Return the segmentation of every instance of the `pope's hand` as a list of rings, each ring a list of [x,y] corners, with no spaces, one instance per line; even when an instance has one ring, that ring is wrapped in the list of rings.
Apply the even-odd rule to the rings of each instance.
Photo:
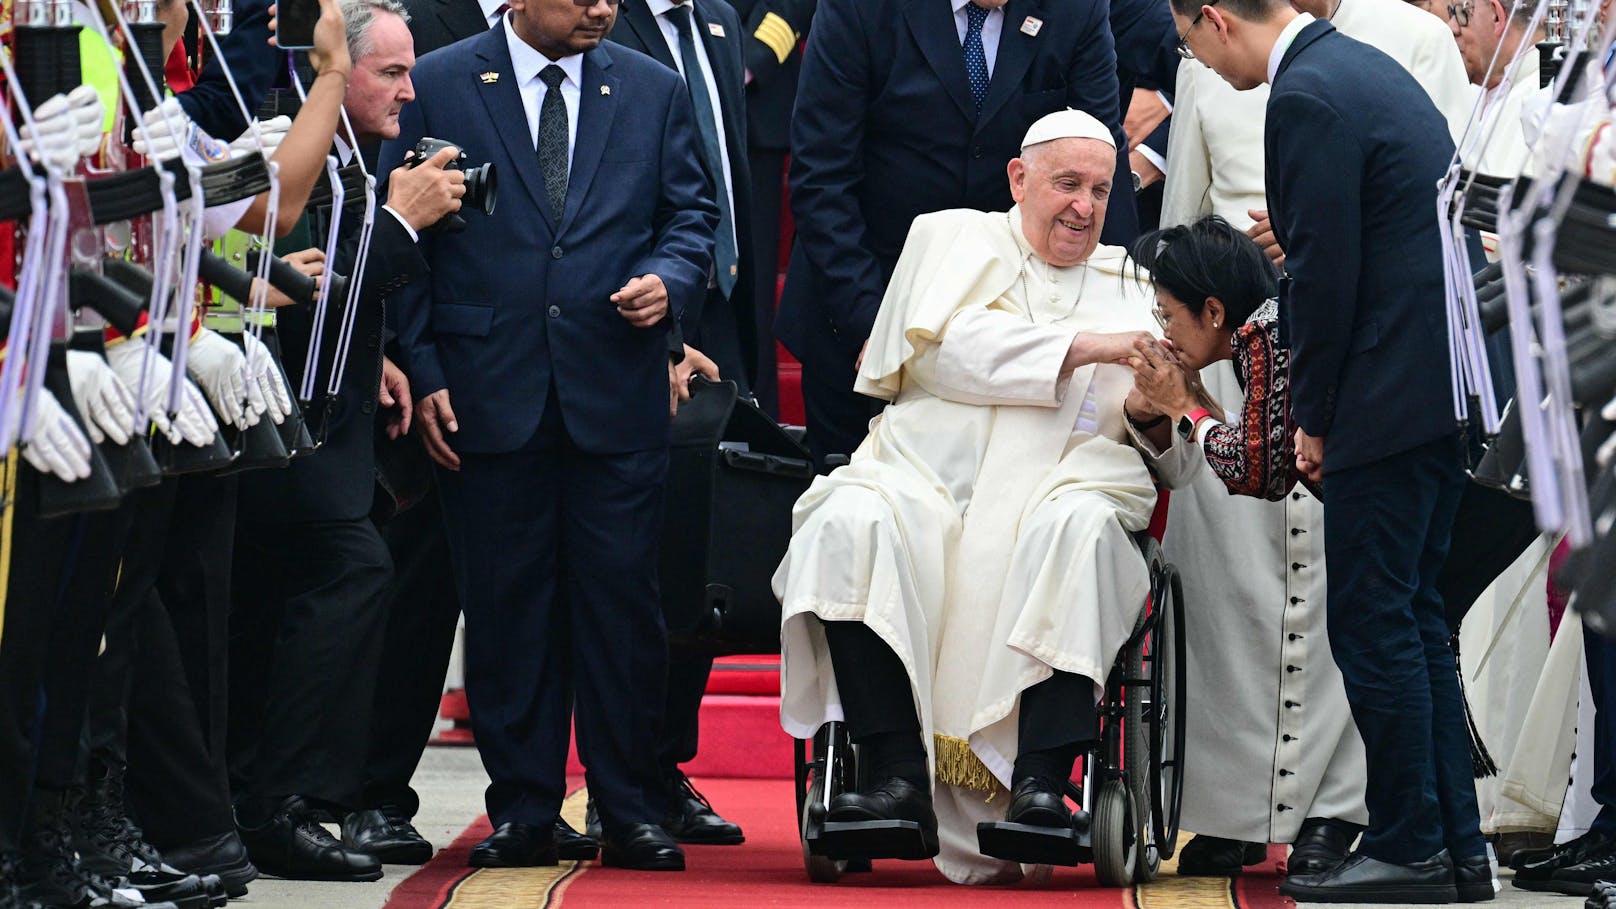
[[[135,405],[133,395],[102,356],[88,351],[69,351],[66,358],[70,386],[75,405],[83,418],[92,441],[98,444],[110,439],[117,445],[125,445],[129,440],[133,429]]]
[[[40,389],[26,435],[29,440],[20,446],[20,452],[35,469],[69,483],[89,477],[91,472],[91,444],[77,424],[49,391]]]
[[[247,369],[250,378],[249,389],[256,385],[259,400],[265,405],[264,411],[276,425],[281,425],[292,412],[291,398],[280,369],[266,346],[252,332],[245,332],[243,338]]]
[[[1154,338],[1150,333],[1142,331],[1133,332],[1099,333],[1079,332],[1072,340],[1062,369],[1064,373],[1083,366],[1099,363],[1129,365],[1130,359],[1136,355],[1135,343],[1140,341],[1153,342]]]
[[[1196,408],[1197,402],[1189,375],[1166,348],[1158,340],[1137,340],[1128,364],[1135,370],[1135,388],[1153,403],[1157,412],[1175,416],[1183,416]]]
[[[429,455],[433,461],[448,470],[459,470],[461,460],[448,443],[448,434],[458,432],[458,424],[451,406],[449,390],[443,389],[416,401],[414,422],[417,432],[421,435]]]
[[[246,376],[246,359],[242,351],[213,331],[203,328],[190,343],[187,359],[187,371],[207,395],[218,415],[228,423],[240,429],[246,429],[257,423],[264,409],[262,398],[254,383],[250,386]]]
[[[616,293],[610,296],[610,300],[617,308],[620,314],[635,327],[644,328],[656,325],[669,313],[669,302],[666,288],[661,278],[653,273],[632,278]]]
[[[218,424],[194,387],[187,380],[186,389],[182,392],[180,409],[171,421],[167,412],[167,402],[173,368],[171,362],[159,352],[151,348],[143,335],[109,346],[106,353],[107,361],[123,382],[135,395],[137,401],[144,401],[146,411],[153,424],[174,444],[188,443],[199,447],[212,443]]]

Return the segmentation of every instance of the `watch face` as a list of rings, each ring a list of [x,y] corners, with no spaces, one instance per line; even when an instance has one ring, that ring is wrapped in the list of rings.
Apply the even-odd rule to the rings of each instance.
[[[1194,429],[1194,423],[1187,415],[1181,417],[1178,423],[1178,432],[1186,439],[1191,439]]]
[[[1131,177],[1133,189],[1136,193],[1140,191],[1142,187],[1142,177],[1136,172],[1131,172]]]

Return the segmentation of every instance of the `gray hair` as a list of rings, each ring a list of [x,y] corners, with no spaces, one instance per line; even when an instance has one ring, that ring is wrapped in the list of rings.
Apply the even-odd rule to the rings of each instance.
[[[346,41],[351,59],[356,62],[368,55],[373,49],[373,42],[370,35],[370,28],[377,11],[394,14],[408,24],[410,17],[408,11],[399,0],[341,0],[340,6],[345,21]]]

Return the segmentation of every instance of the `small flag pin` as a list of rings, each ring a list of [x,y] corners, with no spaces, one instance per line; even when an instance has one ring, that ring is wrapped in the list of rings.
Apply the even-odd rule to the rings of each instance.
[[[1023,33],[1031,37],[1036,37],[1043,25],[1043,21],[1037,17],[1027,16],[1019,29]]]
[[[708,23],[708,29],[711,35],[721,38],[725,37],[726,32],[722,24],[718,23]]]
[[[485,84],[496,84],[499,78],[499,73],[494,71],[490,71],[480,74],[480,80]]]

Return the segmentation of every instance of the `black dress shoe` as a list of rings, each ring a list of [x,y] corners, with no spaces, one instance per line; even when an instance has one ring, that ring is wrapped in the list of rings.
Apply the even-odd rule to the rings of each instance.
[[[603,839],[603,828],[595,802],[591,796],[586,803],[585,828],[584,834],[598,842]]]
[[[1328,818],[1309,818],[1303,823],[1287,861],[1287,873],[1295,877],[1322,873],[1336,867],[1347,857],[1353,842],[1361,830],[1360,826]]]
[[[205,876],[216,875],[221,881],[228,898],[239,898],[247,894],[249,884],[258,877],[258,873],[236,831],[232,830],[164,850],[162,856],[166,862],[182,871]]]
[[[558,850],[553,831],[524,823],[508,822],[499,826],[494,833],[471,850],[467,865],[479,868],[498,868],[552,866],[558,864]]]
[[[658,824],[637,824],[616,832],[607,833],[601,844],[601,861],[604,866],[644,871],[685,871],[685,856],[682,850],[668,833]]]
[[[917,822],[923,831],[929,831],[935,836],[937,822],[930,793],[899,777],[889,777],[867,792],[842,792],[832,800],[827,816],[827,822],[856,822],[901,820]]]
[[[409,818],[396,808],[386,806],[352,812],[345,817],[341,825],[343,842],[350,848],[373,856],[384,864],[421,865],[430,860],[434,853],[433,846],[414,828]]]
[[[254,864],[265,873],[286,879],[323,881],[364,882],[379,880],[383,875],[382,863],[374,857],[346,847],[317,822],[306,802],[298,796],[289,796],[273,806],[266,817],[238,808],[237,817],[238,833]]]
[[[1027,777],[1015,784],[1006,816],[1006,822],[1033,826],[1075,830],[1080,833],[1087,832],[1089,825],[1089,814],[1083,811],[1073,812],[1066,803],[1063,789],[1044,777]]]
[[[1554,871],[1549,880],[1549,889],[1563,894],[1588,896],[1593,893],[1595,884],[1602,881],[1616,881],[1616,845],[1608,845],[1605,849],[1585,855],[1581,861]]]
[[[1454,863],[1454,877],[1458,901],[1462,903],[1489,901],[1494,899],[1499,888],[1488,855],[1473,856]]]
[[[1267,858],[1267,844],[1248,842],[1196,834],[1179,852],[1177,874],[1181,876],[1197,876],[1226,877],[1240,874],[1243,868],[1261,864]]]
[[[743,843],[745,838],[739,825],[726,820],[715,812],[706,798],[697,791],[682,771],[675,769],[667,774],[669,793],[669,811],[661,826],[678,842],[711,845],[735,845]]]
[[[555,824],[554,833],[559,858],[563,860],[586,861],[595,859],[599,851],[599,842],[592,837],[582,834],[571,827],[565,820],[558,818]]]
[[[1548,891],[1553,889],[1549,883],[1555,872],[1577,864],[1590,857],[1609,850],[1613,844],[1612,840],[1604,836],[1589,833],[1563,844],[1547,856],[1538,859],[1525,861],[1518,865],[1512,883],[1515,888],[1533,891]]]
[[[1443,850],[1428,860],[1408,865],[1387,863],[1359,854],[1353,854],[1334,869],[1320,874],[1303,877],[1291,877],[1279,885],[1280,892],[1299,902],[1390,903],[1440,904],[1456,902],[1457,896],[1454,880],[1454,867],[1447,851]]]

